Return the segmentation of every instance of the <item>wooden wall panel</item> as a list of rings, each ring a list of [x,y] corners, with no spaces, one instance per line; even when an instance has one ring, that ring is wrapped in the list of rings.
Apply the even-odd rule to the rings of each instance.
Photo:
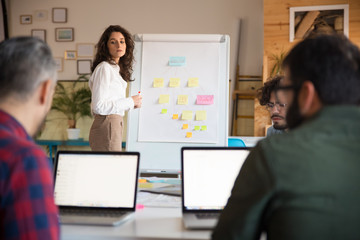
[[[326,5],[343,4],[349,4],[349,36],[350,40],[360,47],[360,0],[264,0],[264,68],[263,81],[265,82],[274,63],[271,59],[272,54],[278,55],[282,52],[288,52],[299,40],[289,43],[289,21],[290,7]],[[263,107],[256,102],[255,105],[255,111],[254,115],[255,119],[254,132],[254,136],[264,136],[265,126],[270,123],[270,120],[267,112],[263,111]]]
[[[350,0],[349,15],[349,38],[360,47],[360,1],[358,0]]]

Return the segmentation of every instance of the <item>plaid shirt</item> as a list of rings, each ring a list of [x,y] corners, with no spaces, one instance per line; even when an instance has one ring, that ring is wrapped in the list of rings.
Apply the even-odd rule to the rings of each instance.
[[[59,232],[58,209],[54,202],[53,187],[53,180],[49,161],[42,149],[36,145],[20,124],[12,117],[6,113],[0,110],[0,239],[59,239]]]

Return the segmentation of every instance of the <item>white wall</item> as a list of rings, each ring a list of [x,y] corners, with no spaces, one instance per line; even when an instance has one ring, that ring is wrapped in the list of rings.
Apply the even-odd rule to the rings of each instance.
[[[134,34],[139,33],[176,33],[199,34],[229,34],[231,39],[230,56],[230,79],[235,79],[237,61],[238,57],[239,24],[241,20],[240,72],[244,75],[262,75],[263,39],[263,0],[185,0],[181,1],[169,0],[134,0],[128,1],[118,0],[10,0],[9,27],[10,36],[31,35],[31,29],[46,29],[46,39],[53,51],[55,57],[62,57],[65,50],[76,50],[76,43],[96,43],[104,29],[111,24],[120,24]],[[55,27],[73,27],[75,31],[75,42],[55,42]],[[76,61],[70,60],[64,60],[64,71],[59,73],[59,80],[77,78]],[[68,11],[68,23],[52,23],[52,7],[65,7]],[[35,21],[34,16],[36,10],[46,10],[48,14],[48,19],[44,21]],[[33,23],[28,25],[21,25],[19,19],[24,14],[33,14]]]

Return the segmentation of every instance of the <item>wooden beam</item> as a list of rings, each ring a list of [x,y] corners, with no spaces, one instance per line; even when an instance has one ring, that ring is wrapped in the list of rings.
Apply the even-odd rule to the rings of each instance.
[[[309,11],[305,16],[299,25],[299,26],[296,31],[295,36],[296,39],[302,39],[307,31],[310,29],[314,22],[314,21],[320,13],[320,11]]]

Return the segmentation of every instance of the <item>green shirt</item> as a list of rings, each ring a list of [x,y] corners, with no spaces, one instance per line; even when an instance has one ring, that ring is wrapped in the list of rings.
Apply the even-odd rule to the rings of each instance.
[[[360,239],[360,108],[353,106],[334,106],[324,108],[314,117],[296,129],[284,134],[272,136],[259,142],[249,155],[242,168],[235,182],[232,193],[215,229],[212,238],[224,240],[229,239],[258,239],[262,231],[267,234],[268,239]]]

